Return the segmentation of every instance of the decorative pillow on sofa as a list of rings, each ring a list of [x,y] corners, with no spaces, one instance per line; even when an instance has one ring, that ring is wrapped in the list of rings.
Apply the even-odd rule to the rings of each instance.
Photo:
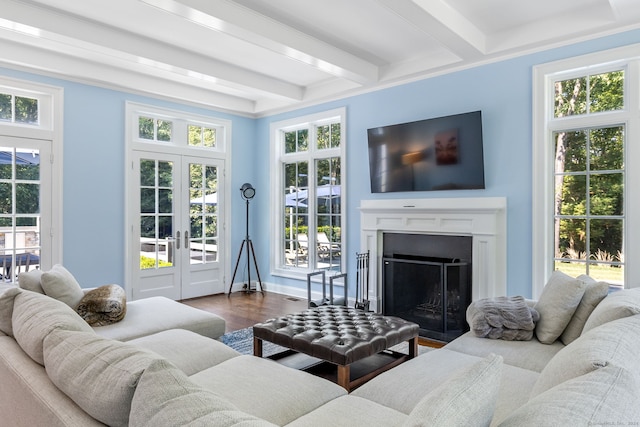
[[[152,427],[163,425],[180,426],[184,425],[195,426],[217,426],[224,427],[247,423],[252,426],[275,427],[270,423],[240,411],[237,407],[226,399],[194,383],[181,371],[165,360],[156,360],[143,372],[132,400],[129,427]]]
[[[46,295],[63,302],[73,309],[75,309],[84,296],[82,289],[79,284],[70,272],[60,264],[55,264],[50,271],[42,272],[41,281],[42,287]]]
[[[410,414],[403,426],[439,426],[444,425],[487,426],[491,423],[497,400],[502,374],[503,359],[500,355],[491,354],[484,359],[469,367],[464,369],[423,397]]]
[[[41,277],[44,271],[38,269],[27,272],[22,272],[18,274],[18,283],[20,288],[43,294],[45,293],[42,287],[41,282]]]
[[[76,308],[76,312],[91,326],[103,326],[119,322],[125,317],[126,311],[126,296],[123,288],[114,284],[102,286],[87,292],[81,300]]]
[[[531,391],[531,397],[538,395],[566,381],[577,377],[610,364],[620,366],[640,375],[640,370],[637,366],[637,356],[640,352],[640,315],[609,322],[585,333],[572,343],[559,351],[549,362],[542,371]]]
[[[640,313],[640,288],[634,288],[632,289],[626,289],[614,292],[606,297],[592,312],[584,326],[583,333],[595,328],[608,322],[618,319],[635,315]]]
[[[515,411],[499,426],[502,427],[548,426],[629,425],[640,420],[640,391],[634,374],[620,367],[610,365],[565,382],[533,398]]]
[[[585,292],[578,306],[569,323],[563,332],[560,338],[566,346],[579,337],[583,330],[585,324],[591,314],[597,305],[607,296],[609,289],[609,283],[597,281],[587,275],[581,275],[576,278],[586,283]]]
[[[536,325],[535,332],[539,341],[545,344],[552,344],[562,333],[570,321],[580,302],[584,294],[586,284],[582,281],[567,275],[560,271],[556,270],[552,274],[544,288],[543,291],[534,308],[538,311],[540,318]]]
[[[44,341],[44,362],[46,371],[52,382],[86,412],[98,420],[110,426],[128,426],[131,402],[140,377],[144,371],[154,360],[159,360],[160,356],[129,344],[104,338],[92,333],[57,330],[47,336]]]
[[[16,295],[22,291],[18,287],[13,287],[6,290],[0,294],[0,330],[6,335],[13,336],[12,318],[14,302]]]
[[[95,333],[91,327],[73,310],[62,302],[41,294],[33,292],[24,291],[15,295],[12,319],[12,326],[15,339],[23,350],[36,362],[42,365],[44,364],[43,351],[43,342],[45,338],[52,330],[59,329]]]

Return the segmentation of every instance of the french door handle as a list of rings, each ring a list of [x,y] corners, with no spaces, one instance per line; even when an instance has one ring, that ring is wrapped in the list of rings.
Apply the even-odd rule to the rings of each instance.
[[[188,249],[189,247],[188,235],[189,235],[188,231],[185,231],[184,241],[184,245],[185,249]]]
[[[176,234],[176,249],[179,250],[180,248],[180,231],[177,231]]]

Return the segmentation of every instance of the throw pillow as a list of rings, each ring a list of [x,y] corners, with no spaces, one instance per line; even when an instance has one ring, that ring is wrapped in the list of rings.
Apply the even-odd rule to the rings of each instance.
[[[610,365],[563,383],[533,398],[515,411],[504,421],[499,426],[504,427],[541,426],[551,426],[629,425],[640,420],[640,392],[634,374],[620,367]]]
[[[562,333],[570,321],[582,298],[585,290],[586,284],[582,281],[567,275],[565,273],[556,270],[552,274],[544,288],[543,291],[534,308],[538,311],[540,318],[536,325],[535,332],[539,341],[545,344],[552,344]]]
[[[13,309],[12,322],[14,337],[22,349],[36,362],[42,365],[44,364],[43,349],[43,342],[46,336],[54,330],[59,329],[78,331],[84,331],[94,333],[93,329],[85,322],[79,316],[75,311],[62,302],[38,293],[22,291],[15,296]]]
[[[77,306],[76,311],[90,326],[103,326],[116,323],[123,319],[126,313],[126,297],[124,289],[117,285],[114,284],[101,286],[86,293]]]
[[[18,278],[18,285],[23,289],[43,294],[45,293],[42,287],[41,282],[41,277],[44,271],[38,269],[27,272],[23,272],[19,273]]]
[[[586,332],[571,344],[560,350],[549,362],[541,372],[531,392],[532,397],[542,393],[566,381],[602,367],[611,364],[631,369],[637,364],[637,356],[640,352],[640,315],[613,321]]]
[[[4,291],[0,296],[0,331],[6,335],[13,337],[12,316],[13,312],[14,300],[17,294],[21,292],[19,288],[13,287]]]
[[[154,360],[159,360],[160,356],[129,344],[101,337],[92,333],[57,330],[47,336],[44,341],[44,363],[47,374],[53,383],[86,412],[98,420],[110,426],[127,426],[129,422],[129,414],[134,393],[140,377],[144,371]]]
[[[613,320],[635,315],[640,313],[640,288],[626,289],[614,292],[606,297],[592,312],[584,326],[583,333],[588,331]]]
[[[129,423],[130,427],[153,427],[161,425],[219,426],[223,427],[237,425],[243,423],[253,426],[275,426],[270,423],[243,412],[226,399],[194,383],[181,371],[165,360],[158,360],[151,363],[144,372],[141,377],[132,400]]]
[[[442,425],[487,426],[491,423],[497,400],[502,374],[503,357],[492,354],[479,362],[463,370],[424,396],[411,412],[403,426],[435,426]]]
[[[85,294],[79,284],[70,272],[60,264],[55,264],[51,270],[44,272],[41,277],[42,287],[46,295],[63,302],[72,308],[75,309]]]
[[[565,345],[569,344],[579,337],[583,330],[586,322],[597,305],[607,296],[609,289],[609,284],[605,282],[599,282],[586,275],[576,277],[580,280],[584,281],[586,284],[585,292],[576,310],[569,323],[563,332],[560,338]]]

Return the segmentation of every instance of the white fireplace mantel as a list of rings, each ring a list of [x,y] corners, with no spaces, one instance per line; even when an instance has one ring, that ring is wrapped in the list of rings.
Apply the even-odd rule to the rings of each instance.
[[[377,200],[361,200],[361,252],[370,251],[370,280],[369,299],[373,310],[381,311],[382,281],[382,233],[400,233],[472,236],[472,300],[506,295],[506,214],[507,202],[505,197],[482,197],[476,198],[399,199]]]

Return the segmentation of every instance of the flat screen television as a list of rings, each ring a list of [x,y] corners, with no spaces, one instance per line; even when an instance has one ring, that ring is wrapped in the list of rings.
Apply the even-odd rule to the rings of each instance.
[[[482,116],[480,111],[466,113],[368,129],[368,145],[371,189],[372,193],[419,191],[481,189],[485,189],[484,174]]]

